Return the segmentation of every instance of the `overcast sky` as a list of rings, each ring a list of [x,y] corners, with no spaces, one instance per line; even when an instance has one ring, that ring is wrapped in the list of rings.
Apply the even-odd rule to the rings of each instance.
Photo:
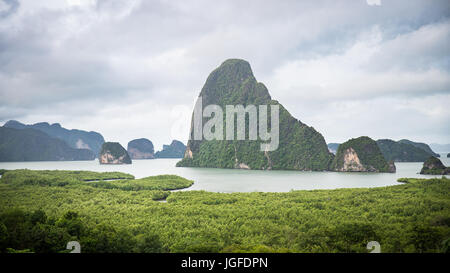
[[[256,78],[267,86],[272,97],[280,102],[297,118],[320,131],[328,142],[342,142],[350,138],[365,135],[375,138],[408,139],[425,142],[450,143],[450,1],[395,1],[391,0],[317,1],[150,1],[59,0],[49,1],[0,0],[0,125],[12,118],[28,124],[44,121],[61,123],[63,127],[98,131],[109,141],[119,141],[126,147],[128,140],[144,137],[152,140],[157,149],[175,139],[187,141],[191,113],[194,102],[210,72],[228,58],[241,58],[250,62]]]

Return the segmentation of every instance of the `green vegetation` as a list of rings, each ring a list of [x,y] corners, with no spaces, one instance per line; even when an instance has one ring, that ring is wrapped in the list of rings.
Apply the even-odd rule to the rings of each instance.
[[[76,171],[54,170],[41,170],[37,171],[35,170],[22,169],[10,171],[4,170],[1,182],[4,183],[16,186],[29,185],[52,186],[65,186],[71,184],[82,184],[88,181],[97,181],[117,179],[134,179],[134,176],[125,173],[117,172],[105,172],[101,173],[89,171]]]
[[[203,101],[203,107],[214,104],[226,109],[225,105],[279,105],[279,146],[277,150],[265,153],[260,151],[260,144],[267,142],[260,139],[254,141],[242,140],[221,140],[211,141],[189,140],[188,145],[188,155],[191,151],[193,158],[186,157],[176,165],[180,167],[206,167],[229,168],[238,168],[241,162],[252,169],[276,169],[299,170],[327,170],[332,160],[333,156],[329,151],[322,135],[313,128],[292,117],[288,111],[280,104],[271,98],[267,89],[262,83],[258,83],[253,74],[249,63],[243,60],[232,59],[226,61],[209,75],[206,82],[201,91],[200,95]],[[246,114],[246,139],[248,139],[249,118]],[[226,128],[226,114],[223,118],[224,128]],[[270,124],[270,110],[268,110],[268,121]],[[204,118],[203,125],[207,122],[208,118]],[[190,139],[194,139],[192,129]],[[224,138],[227,131],[224,129]],[[235,117],[235,127],[237,122]]]
[[[85,149],[78,149],[72,148],[63,141],[57,138],[54,138],[38,130],[32,129],[17,129],[4,127],[0,127],[0,161],[48,161],[71,160],[94,160],[95,156],[91,150]]]
[[[445,167],[441,161],[438,158],[431,156],[424,162],[423,167],[421,170],[420,174],[443,175],[450,174],[450,167]]]
[[[382,139],[376,141],[382,153],[386,160],[390,161],[401,162],[423,162],[429,158],[431,154],[423,149],[410,144],[410,142],[405,142],[405,140],[397,142],[389,139]]]
[[[395,172],[390,165],[386,160],[380,150],[376,142],[368,137],[364,136],[355,139],[351,139],[344,143],[339,145],[336,155],[332,163],[331,169],[337,171],[358,171],[381,172]],[[356,155],[352,154],[353,159],[345,159],[352,153],[356,153]],[[358,159],[359,163],[355,160]]]
[[[0,180],[0,251],[64,252],[68,240],[80,241],[82,252],[367,252],[366,243],[375,240],[381,243],[382,252],[447,252],[450,233],[450,180],[444,177],[439,179],[402,179],[403,183],[395,186],[375,188],[299,191],[284,193],[216,193],[201,191],[187,191],[171,192],[166,203],[153,201],[151,195],[152,191],[144,189],[134,190],[113,189],[91,186],[97,182],[79,182],[92,175],[80,173],[78,181],[63,186],[53,183],[44,186],[34,182],[23,183],[32,177],[21,178],[22,170],[6,172]],[[178,180],[172,176],[159,176],[147,181],[160,187],[166,177],[169,185]],[[48,179],[57,181],[63,174],[59,172],[42,171]],[[125,184],[133,180],[122,180]],[[98,176],[110,177],[103,173]]]

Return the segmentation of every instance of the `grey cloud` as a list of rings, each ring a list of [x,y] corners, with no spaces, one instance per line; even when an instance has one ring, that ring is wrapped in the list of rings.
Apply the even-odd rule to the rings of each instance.
[[[20,3],[16,0],[3,0],[4,4],[7,6],[6,10],[4,10],[0,11],[0,18],[3,18],[9,16],[17,11],[20,5]]]

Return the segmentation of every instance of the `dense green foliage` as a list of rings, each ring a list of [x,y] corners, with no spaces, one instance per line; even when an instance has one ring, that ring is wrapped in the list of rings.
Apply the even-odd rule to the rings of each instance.
[[[48,161],[71,160],[92,160],[96,157],[93,152],[87,149],[77,149],[69,147],[64,141],[50,136],[38,130],[32,129],[17,129],[4,127],[0,127],[0,161]]]
[[[433,156],[431,156],[424,162],[423,167],[421,170],[420,174],[443,175],[450,174],[450,167],[446,167],[439,159]]]
[[[68,240],[80,241],[82,252],[367,252],[366,243],[374,240],[380,242],[382,252],[433,252],[448,251],[450,232],[450,179],[403,179],[405,183],[394,186],[375,188],[299,191],[284,193],[215,193],[200,191],[182,191],[170,193],[166,203],[153,201],[148,190],[132,191],[91,187],[90,183],[75,183],[64,186],[42,186],[37,183],[16,183],[5,177],[17,171],[8,171],[0,180],[0,250],[4,252],[8,248],[41,252],[64,251]]]
[[[248,62],[236,59],[226,61],[209,75],[200,93],[202,100],[203,107],[213,104],[221,106],[225,112],[226,105],[244,105],[279,105],[279,147],[276,151],[260,152],[260,144],[268,142],[260,139],[252,141],[248,141],[249,118],[246,114],[246,140],[219,140],[213,141],[189,140],[188,145],[188,152],[192,152],[193,158],[186,157],[181,161],[176,166],[234,168],[238,168],[241,162],[252,169],[280,169],[303,170],[327,170],[334,156],[329,152],[323,136],[312,127],[308,126],[291,116],[289,112],[276,101],[272,100],[267,89],[263,84],[256,81]],[[226,116],[224,112],[223,123],[224,127],[223,134],[225,139],[226,131]],[[268,123],[270,123],[270,107],[268,107]],[[189,137],[194,140],[192,128]],[[202,124],[204,124],[209,120],[205,117]],[[237,121],[235,117],[234,124],[235,129]],[[270,131],[270,124],[267,125]]]
[[[160,151],[156,152],[155,157],[158,158],[183,158],[184,155],[186,150],[186,145],[185,145],[181,142],[177,140],[173,140],[171,144],[169,145],[163,145],[163,149]]]
[[[332,165],[331,169],[338,171],[344,168],[345,155],[348,151],[351,147],[356,153],[358,157],[360,162],[365,169],[365,171],[384,172],[390,172],[390,168],[388,163],[381,152],[376,142],[367,136],[357,138],[348,140],[348,141],[339,145],[338,150],[334,159]]]
[[[104,142],[104,139],[102,135],[96,132],[91,131],[91,132],[75,129],[69,130],[60,126],[58,123],[50,124],[46,122],[42,122],[31,125],[26,125],[14,120],[11,120],[5,123],[4,127],[19,129],[26,129],[26,128],[38,130],[43,132],[53,138],[57,138],[63,141],[72,148],[77,149],[82,148],[86,148],[92,150],[94,156],[97,156],[100,150],[101,146]]]
[[[430,148],[428,144],[418,142],[414,142],[406,139],[403,139],[398,141],[400,143],[409,144],[421,149],[428,153],[428,154],[436,157],[440,157],[440,155],[436,153]]]
[[[390,161],[401,162],[423,162],[429,158],[431,154],[423,149],[413,145],[405,140],[397,142],[389,139],[381,139],[376,141],[386,160]]]
[[[119,160],[120,158],[120,163],[128,164],[132,163],[131,159],[127,151],[123,148],[121,144],[117,142],[104,142],[102,146],[100,153],[99,158],[104,154],[110,154],[114,157],[112,158]],[[102,162],[100,163],[104,163],[106,162]]]

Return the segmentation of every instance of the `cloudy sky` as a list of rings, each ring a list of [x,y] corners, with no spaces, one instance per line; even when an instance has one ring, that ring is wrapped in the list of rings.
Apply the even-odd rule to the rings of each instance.
[[[409,139],[427,142],[450,143],[450,1],[380,0],[328,1],[156,1],[124,0],[120,1],[92,0],[48,1],[0,0],[0,125],[12,118],[28,124],[43,121],[62,123],[64,127],[98,131],[109,141],[119,141],[125,146],[133,138],[146,137],[153,141],[157,149],[174,139],[187,140],[192,107],[209,73],[228,58],[241,58],[249,61],[257,80],[264,83],[273,97],[281,103],[297,118],[320,131],[328,142],[339,142],[366,134],[373,138]]]

